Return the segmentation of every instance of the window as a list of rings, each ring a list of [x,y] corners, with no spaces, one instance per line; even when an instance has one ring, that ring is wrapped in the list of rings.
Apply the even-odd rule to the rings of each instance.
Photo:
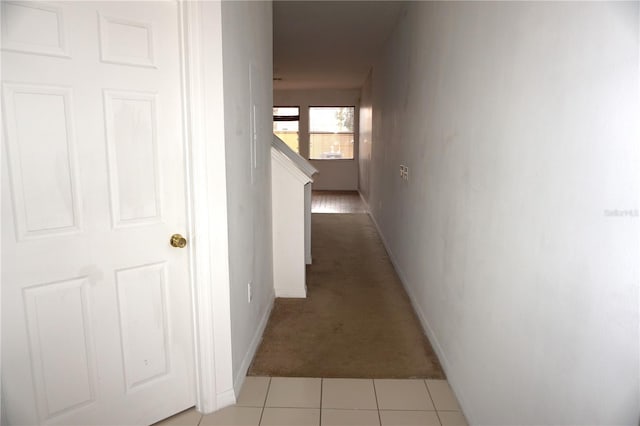
[[[354,107],[309,107],[310,133],[310,159],[354,159]]]
[[[297,153],[299,153],[299,119],[300,121],[299,107],[273,107],[273,133],[285,142],[285,143]]]

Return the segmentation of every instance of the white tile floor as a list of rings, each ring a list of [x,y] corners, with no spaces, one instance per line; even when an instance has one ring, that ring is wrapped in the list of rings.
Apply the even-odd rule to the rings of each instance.
[[[237,404],[210,415],[202,416],[192,408],[156,424],[156,426],[279,426],[371,426],[467,426],[466,421],[458,403],[446,380],[397,379],[340,379],[247,377],[240,395]]]

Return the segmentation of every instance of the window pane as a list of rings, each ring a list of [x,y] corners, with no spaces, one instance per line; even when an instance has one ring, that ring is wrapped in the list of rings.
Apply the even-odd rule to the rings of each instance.
[[[354,107],[309,107],[310,131],[310,159],[354,159]]]
[[[285,143],[297,153],[299,153],[299,142],[298,121],[286,121],[282,122],[273,122],[273,130],[274,134],[284,141]]]
[[[274,119],[273,126],[273,130],[274,134],[284,141],[286,144],[296,152],[299,153],[299,107],[274,107],[273,110]]]
[[[297,133],[299,130],[299,122],[297,121],[274,121],[273,124],[273,128],[274,132],[293,132]]]
[[[353,159],[353,152],[354,138],[353,134],[339,133],[312,133],[310,136],[310,159]]]
[[[310,132],[350,133],[354,133],[354,107],[312,107],[309,109],[310,117]]]
[[[299,107],[274,107],[273,110],[273,115],[276,116],[299,116]]]

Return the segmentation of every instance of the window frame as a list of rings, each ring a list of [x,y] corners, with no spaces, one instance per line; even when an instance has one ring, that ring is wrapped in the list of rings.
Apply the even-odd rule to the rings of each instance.
[[[300,155],[301,155],[302,149],[301,144],[302,140],[301,135],[301,112],[303,108],[299,105],[272,105],[272,123],[279,122],[292,122],[296,121],[298,124],[298,132],[297,130],[298,138],[298,151],[293,151]],[[273,110],[277,108],[297,108],[297,115],[274,115]],[[274,130],[274,134],[276,133]]]
[[[275,105],[272,107],[272,111],[277,108],[297,108],[298,112],[298,116],[292,116],[276,115],[272,113],[273,117],[273,121],[300,121],[300,112],[301,108],[300,106],[292,105],[285,105],[287,106],[279,105]]]
[[[355,105],[349,104],[335,105],[333,104],[329,105],[323,104],[325,105],[307,105],[307,120],[308,124],[307,133],[308,139],[307,137],[308,152],[307,159],[311,161],[355,161],[357,157],[357,140],[356,123],[357,125],[356,114],[357,109]],[[311,132],[311,108],[353,108],[353,132]],[[353,156],[350,158],[311,158],[311,134],[333,134],[344,135],[349,134],[353,135]]]

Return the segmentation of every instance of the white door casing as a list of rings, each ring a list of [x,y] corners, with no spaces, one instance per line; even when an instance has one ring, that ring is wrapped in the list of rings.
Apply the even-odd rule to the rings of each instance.
[[[209,413],[234,403],[236,391],[233,379],[230,305],[226,167],[224,117],[222,34],[222,13],[220,1],[181,1],[185,84],[185,114],[187,118],[188,174],[190,182],[188,194],[190,213],[190,233],[195,236],[191,245],[192,275],[194,294],[194,319],[196,371],[196,408],[203,413]]]
[[[2,375],[4,414],[9,422],[26,424],[151,423],[194,404],[192,295],[190,290],[188,250],[173,249],[168,243],[171,233],[187,233],[180,57],[179,3],[174,2],[49,4],[4,2],[2,6],[2,90],[4,133],[2,173]]]

